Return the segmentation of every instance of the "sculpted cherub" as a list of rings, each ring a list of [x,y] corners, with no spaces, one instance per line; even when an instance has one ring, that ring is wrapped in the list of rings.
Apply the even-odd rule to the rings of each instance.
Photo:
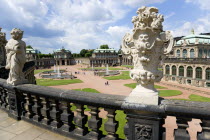
[[[11,35],[12,39],[9,40],[5,47],[6,51],[7,60],[6,61],[6,69],[10,69],[9,78],[7,79],[7,83],[9,84],[16,85],[27,82],[26,81],[26,80],[22,71],[26,60],[25,56],[26,50],[26,46],[25,42],[21,40],[23,35],[23,31],[19,30],[21,29],[14,28],[13,30],[12,28]]]

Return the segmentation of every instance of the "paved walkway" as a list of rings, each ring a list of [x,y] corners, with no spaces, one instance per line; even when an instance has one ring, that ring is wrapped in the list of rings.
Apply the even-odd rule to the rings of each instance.
[[[79,83],[66,85],[52,86],[51,87],[59,88],[64,89],[73,89],[88,88],[92,88],[97,90],[102,93],[112,94],[119,95],[127,95],[133,90],[130,88],[122,85],[131,83],[135,82],[131,79],[127,80],[108,80],[104,79],[99,76],[94,76],[93,72],[91,71],[86,71],[78,70],[78,68],[81,68],[81,66],[76,65],[74,66],[61,66],[60,69],[66,69],[67,67],[67,71],[70,73],[71,71],[72,73],[80,71],[80,74],[76,74],[75,76],[79,77],[77,78],[83,81],[83,83]],[[105,85],[105,82],[109,81],[109,86]]]
[[[31,124],[24,121],[17,121],[13,119],[8,117],[7,113],[4,112],[0,110],[0,140],[74,140],[57,134],[46,130],[35,126]]]

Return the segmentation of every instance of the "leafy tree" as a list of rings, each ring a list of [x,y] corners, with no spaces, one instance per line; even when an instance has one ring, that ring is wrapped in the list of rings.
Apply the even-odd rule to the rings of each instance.
[[[26,46],[27,49],[32,49],[34,48],[30,45]]]
[[[80,52],[80,56],[83,57],[85,57],[85,54],[89,51],[85,49],[82,49]]]
[[[39,59],[40,58],[44,58],[45,56],[45,58],[47,57],[50,58],[48,57],[52,58],[55,56],[51,54],[38,54]]]
[[[90,57],[91,55],[91,53],[89,52],[85,54],[85,57]]]
[[[102,45],[101,44],[100,49],[109,49],[109,46],[106,44]]]

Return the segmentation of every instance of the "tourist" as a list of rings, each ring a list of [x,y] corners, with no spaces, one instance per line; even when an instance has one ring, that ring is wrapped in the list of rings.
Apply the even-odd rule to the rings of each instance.
[[[107,80],[106,84],[109,85],[109,82]]]

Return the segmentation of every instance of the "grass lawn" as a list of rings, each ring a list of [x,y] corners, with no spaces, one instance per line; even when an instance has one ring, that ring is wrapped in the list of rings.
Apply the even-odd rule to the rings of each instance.
[[[176,90],[160,90],[159,92],[159,96],[163,97],[167,97],[181,95],[182,93],[183,92]]]
[[[120,65],[123,67],[129,68],[133,68],[133,66],[131,65]]]
[[[109,70],[122,70],[122,68],[108,67]],[[102,69],[106,69],[106,67],[94,67],[93,69],[101,70]],[[92,70],[92,66],[91,68],[80,68],[78,69],[83,69]]]
[[[129,71],[122,71],[122,73],[120,75],[114,76],[103,77],[104,79],[111,80],[120,80],[120,79],[124,80],[131,79],[129,75]]]
[[[177,100],[183,100],[192,101],[205,102],[210,102],[210,98],[197,95],[193,94],[192,93],[189,97],[189,99],[174,99]]]
[[[129,84],[125,84],[124,86],[130,87],[130,88],[134,89],[136,87],[136,83],[133,83]],[[166,88],[161,86],[155,85],[155,88],[158,89],[166,89]]]
[[[76,83],[82,83],[82,81],[78,79],[63,79],[59,80],[47,79],[36,79],[37,85],[44,86],[51,86],[62,85],[66,85]]]
[[[96,93],[101,93],[95,89],[89,88],[84,88],[82,89],[72,89],[74,90],[87,92]]]

